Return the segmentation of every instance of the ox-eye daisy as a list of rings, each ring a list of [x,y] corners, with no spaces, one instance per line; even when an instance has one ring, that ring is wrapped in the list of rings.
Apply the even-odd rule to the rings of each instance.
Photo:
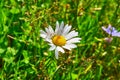
[[[70,49],[75,48],[78,47],[74,44],[80,42],[81,38],[76,37],[78,36],[78,32],[74,31],[76,30],[70,31],[71,30],[71,26],[68,25],[68,24],[64,26],[64,22],[63,22],[59,25],[58,21],[57,23],[56,21],[56,27],[54,31],[53,28],[50,26],[49,25],[46,29],[45,27],[45,31],[41,30],[40,31],[40,36],[46,40],[44,41],[47,41],[51,47],[50,48],[49,50],[55,50],[55,56],[57,60],[58,58],[59,52],[65,53],[65,50],[63,49],[72,50]]]

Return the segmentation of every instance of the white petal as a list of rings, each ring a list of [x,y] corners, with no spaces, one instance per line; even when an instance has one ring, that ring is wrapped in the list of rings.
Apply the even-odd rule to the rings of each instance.
[[[64,24],[63,20],[62,22],[59,29],[59,34],[62,34],[64,25]]]
[[[55,33],[58,34],[59,26],[59,24],[57,20],[56,25]]]
[[[58,58],[58,51],[59,50],[55,49],[55,56],[57,60]]]
[[[78,47],[74,44],[66,44],[66,45],[62,47],[69,50],[71,50],[73,48],[74,48]]]
[[[46,33],[45,31],[41,30],[40,29],[40,33],[43,33],[41,34]]]
[[[49,26],[48,28],[45,28],[46,34],[47,36],[45,37],[50,39],[54,34],[54,31],[51,30],[53,29]]]
[[[59,28],[56,33],[59,35],[61,35],[63,31],[64,23],[65,22],[62,22],[59,27]]]
[[[46,41],[52,44],[52,40],[49,38],[45,38],[45,42]]]
[[[45,31],[41,30],[40,31],[40,35],[42,38],[46,38],[47,34]]]
[[[67,44],[76,43],[80,42],[81,38],[73,38],[67,41]]]
[[[49,25],[49,28],[48,26],[50,33],[52,33],[53,35],[54,31],[53,28]]]
[[[60,29],[63,29],[64,25],[64,22],[62,20],[60,27]]]
[[[63,46],[62,47],[68,50],[70,50],[72,49],[68,46],[70,45],[65,44],[67,45]]]
[[[57,46],[57,48],[56,49],[61,52],[64,53],[65,53],[64,49],[61,47]]]
[[[75,48],[78,47],[74,44],[68,44],[70,48]]]
[[[46,38],[47,35],[43,34],[41,34],[39,35],[43,38]]]
[[[49,29],[47,28],[45,28],[45,30],[47,34],[50,33]]]
[[[78,32],[72,31],[65,36],[65,37],[67,40],[72,38],[78,36]]]
[[[66,36],[65,35],[67,34],[68,34],[68,33],[71,29],[72,26],[68,26],[68,24],[64,27],[62,35]]]
[[[48,49],[51,51],[55,49],[57,47],[53,44],[49,44],[51,47]]]

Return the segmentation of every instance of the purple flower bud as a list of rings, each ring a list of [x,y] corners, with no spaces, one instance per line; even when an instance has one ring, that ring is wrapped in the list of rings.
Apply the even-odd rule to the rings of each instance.
[[[114,39],[111,37],[108,37],[104,38],[105,41],[109,43],[112,43],[110,42]]]

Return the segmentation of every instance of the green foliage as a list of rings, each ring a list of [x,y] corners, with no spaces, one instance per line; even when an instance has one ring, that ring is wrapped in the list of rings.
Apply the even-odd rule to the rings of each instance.
[[[0,0],[0,80],[119,80],[120,78],[120,37],[114,37],[113,41],[110,43],[105,42],[103,39],[109,36],[100,28],[103,26],[108,26],[109,23],[120,31],[120,0]],[[48,51],[49,47],[44,40],[40,38],[40,34],[39,30],[44,29],[50,24],[55,29],[55,21],[63,21],[67,24],[71,24],[73,28],[78,31],[79,35],[82,39],[77,48],[60,55],[59,60],[55,59],[54,51]]]

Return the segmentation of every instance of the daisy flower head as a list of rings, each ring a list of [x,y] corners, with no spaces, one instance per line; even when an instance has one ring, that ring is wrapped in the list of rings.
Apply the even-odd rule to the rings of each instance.
[[[109,24],[108,28],[105,28],[103,25],[102,29],[107,33],[112,36],[120,37],[120,32],[119,32],[113,27]]]
[[[63,21],[62,23],[61,21],[61,24],[58,23],[58,21],[56,22],[56,26],[55,30],[50,26],[49,25],[46,29],[45,27],[45,31],[41,30],[40,31],[40,36],[47,42],[48,42],[51,47],[49,49],[50,51],[55,50],[55,56],[57,60],[58,58],[59,52],[64,53],[65,53],[65,50],[63,49],[71,50],[72,48],[76,48],[77,46],[76,47],[75,43],[79,43],[81,39],[81,38],[76,37],[78,36],[78,32],[74,31],[76,30],[71,31],[72,26],[67,24],[65,26]]]

